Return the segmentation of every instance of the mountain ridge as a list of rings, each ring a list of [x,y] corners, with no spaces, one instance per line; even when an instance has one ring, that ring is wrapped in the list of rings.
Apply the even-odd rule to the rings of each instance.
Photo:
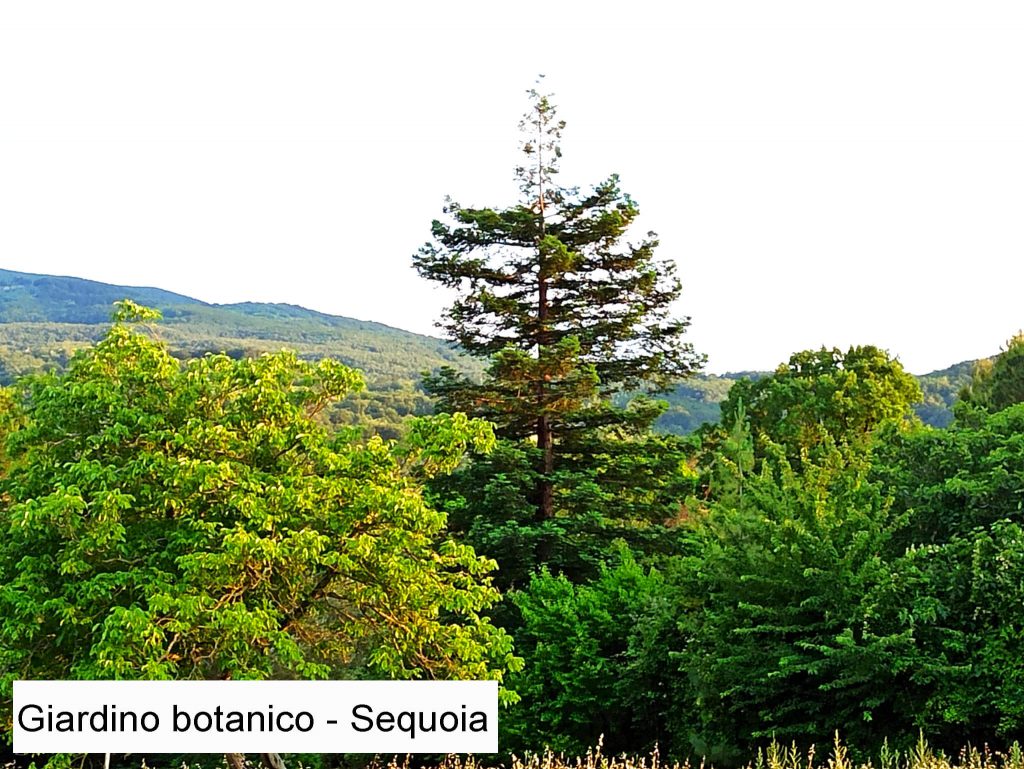
[[[280,302],[263,302],[211,303],[183,294],[152,286],[127,286],[71,276],[29,273],[0,269],[0,323],[41,321],[75,323],[104,323],[109,321],[113,303],[125,298],[163,310],[181,307],[199,306],[251,314],[267,314],[267,310],[281,310],[280,317],[316,318],[333,325],[357,325],[389,331],[396,331],[427,339],[437,339],[431,336],[409,331],[380,322],[330,314],[292,303]],[[27,318],[22,307],[20,317],[9,317],[16,306],[9,294],[20,289],[36,301],[37,312],[45,310],[44,317]],[[77,310],[69,314],[66,306],[54,305],[54,299],[42,303],[39,291],[40,287],[59,290],[61,294],[70,295]]]
[[[376,322],[325,313],[289,303],[242,302],[226,304],[211,303],[156,287],[133,287],[74,277],[0,270],[0,384],[32,371],[63,367],[75,349],[101,337],[109,322],[114,302],[126,298],[161,310],[165,318],[158,329],[174,355],[186,357],[221,351],[237,357],[291,347],[305,357],[333,357],[365,372],[369,387],[350,423],[358,419],[390,425],[411,414],[428,413],[431,404],[419,384],[420,373],[447,365],[475,375],[482,371],[482,363],[466,356],[445,340]],[[745,371],[698,375],[662,396],[670,405],[656,427],[667,432],[689,433],[705,422],[718,420],[719,404],[734,381],[745,376],[760,376],[771,372]],[[916,410],[925,423],[941,427],[952,421],[952,404],[960,387],[969,380],[975,361],[964,361],[917,377],[926,400]]]

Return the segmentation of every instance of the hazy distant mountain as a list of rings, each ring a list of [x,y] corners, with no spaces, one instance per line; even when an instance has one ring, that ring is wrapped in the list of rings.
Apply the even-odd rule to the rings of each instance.
[[[158,332],[174,354],[184,357],[222,351],[234,356],[252,355],[288,347],[307,357],[334,357],[365,372],[372,392],[351,401],[351,422],[392,429],[404,415],[429,411],[429,402],[417,386],[421,372],[449,364],[468,372],[480,372],[482,364],[459,354],[450,344],[437,338],[408,332],[378,323],[330,315],[287,304],[251,303],[216,305],[157,288],[119,286],[78,278],[41,275],[0,270],[0,383],[8,382],[23,373],[64,366],[74,349],[100,338],[108,324],[113,302],[126,298],[162,310],[164,317]],[[761,376],[764,372],[743,372],[718,376],[697,376],[665,397],[671,406],[657,425],[666,432],[687,433],[719,418],[719,406],[734,381],[744,376]],[[919,377],[926,401],[918,407],[919,416],[929,425],[944,426],[952,419],[951,406],[961,386],[969,380],[974,361],[968,361]]]
[[[482,370],[480,363],[459,354],[451,344],[437,338],[408,332],[378,323],[330,315],[287,304],[250,303],[215,305],[161,289],[118,286],[76,278],[39,275],[0,270],[0,385],[25,373],[63,367],[76,349],[100,338],[108,326],[114,302],[126,298],[161,310],[165,318],[155,330],[177,357],[194,357],[210,352],[224,352],[236,358],[289,348],[308,358],[332,357],[365,372],[369,390],[353,396],[328,416],[339,426],[351,425],[389,437],[395,435],[404,416],[429,413],[432,405],[419,386],[420,372],[448,365],[471,373]]]
[[[62,364],[71,348],[98,338],[108,326],[114,302],[127,298],[162,311],[165,319],[158,327],[172,350],[183,355],[215,351],[243,354],[290,347],[307,356],[330,355],[367,372],[372,379],[414,380],[422,370],[444,365],[478,368],[442,340],[393,328],[383,324],[330,315],[287,304],[247,303],[216,305],[160,289],[118,286],[78,278],[40,275],[0,270],[0,345],[0,356],[9,361],[3,347],[36,360],[22,360],[13,372]]]
[[[45,322],[94,324],[109,321],[113,302],[126,298],[131,298],[141,304],[162,309],[185,305],[202,306],[202,302],[185,296],[154,288],[130,288],[77,278],[30,274],[0,269],[0,322]]]

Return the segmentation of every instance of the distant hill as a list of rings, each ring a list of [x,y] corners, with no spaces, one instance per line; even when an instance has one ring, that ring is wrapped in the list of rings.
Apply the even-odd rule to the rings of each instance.
[[[287,304],[247,303],[216,305],[160,289],[119,286],[77,278],[42,275],[0,270],[0,385],[25,373],[63,367],[75,349],[99,339],[108,327],[113,303],[126,298],[161,310],[164,317],[156,331],[176,357],[194,357],[210,352],[224,352],[237,358],[290,347],[306,358],[333,357],[366,373],[370,392],[353,398],[337,419],[391,434],[403,416],[429,412],[431,403],[419,387],[420,372],[448,365],[467,372],[479,372],[483,367],[441,339],[397,329],[383,324],[330,315]]]
[[[23,322],[46,322],[80,324],[99,324],[109,320],[113,302],[129,297],[141,304],[162,309],[186,305],[202,306],[202,302],[185,296],[154,288],[117,286],[78,278],[42,275],[0,270],[0,323]]]
[[[409,379],[409,372],[445,364],[475,367],[443,340],[390,327],[383,324],[330,315],[287,304],[247,303],[218,305],[155,288],[117,286],[79,278],[38,275],[0,270],[0,323],[7,324],[8,345],[13,339],[47,342],[66,337],[72,342],[84,342],[98,337],[108,325],[114,302],[127,298],[163,311],[164,321],[159,325],[172,348],[188,352],[203,352],[205,346],[219,350],[237,348],[279,349],[283,345],[296,347],[303,355],[330,354],[373,375],[400,372]]]
[[[157,288],[119,286],[78,278],[42,275],[0,270],[0,385],[22,374],[64,366],[75,349],[97,340],[106,330],[114,302],[126,298],[161,310],[165,320],[156,328],[175,356],[188,357],[219,351],[237,357],[290,348],[307,358],[333,357],[366,373],[370,392],[354,397],[332,417],[341,424],[356,424],[386,435],[394,434],[405,415],[429,413],[431,403],[419,387],[420,372],[448,365],[472,374],[482,371],[480,362],[462,355],[446,341],[373,322],[326,314],[288,304],[251,303],[216,305]],[[719,376],[705,375],[688,380],[665,397],[670,407],[656,426],[663,431],[684,434],[719,418],[720,405],[734,381],[745,376],[760,377],[767,372],[739,372]],[[925,423],[944,427],[952,418],[951,406],[961,386],[969,380],[974,361],[968,361],[919,377],[926,400],[916,410]]]
[[[924,402],[916,407],[917,414],[925,423],[937,427],[946,427],[953,420],[952,407],[962,387],[971,381],[973,369],[977,361],[965,361],[941,370],[932,372],[918,377],[924,396]]]

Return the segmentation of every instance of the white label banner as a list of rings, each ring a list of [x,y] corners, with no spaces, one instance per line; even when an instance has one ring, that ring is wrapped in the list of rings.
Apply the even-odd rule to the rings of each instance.
[[[301,752],[310,753],[495,753],[498,748],[498,689],[496,681],[16,681],[14,685],[14,751],[20,753],[92,752],[145,753]]]

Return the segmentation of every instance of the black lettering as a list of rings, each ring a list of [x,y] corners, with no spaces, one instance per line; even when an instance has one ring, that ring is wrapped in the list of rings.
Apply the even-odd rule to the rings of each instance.
[[[125,731],[138,731],[138,715],[133,711],[119,713],[119,719],[117,722],[117,730],[124,732]],[[112,712],[111,719],[113,722],[114,716]],[[130,726],[127,726],[129,719],[131,723]]]
[[[191,723],[191,719],[187,711],[179,710],[177,705],[175,704],[172,711],[173,721],[173,732],[183,732],[189,730]],[[181,726],[179,719],[184,718],[184,725]]]
[[[289,732],[293,730],[294,726],[294,718],[290,712],[287,711],[279,714],[278,713],[276,726],[278,731]],[[286,718],[290,718],[291,720],[286,728],[283,724]]]
[[[426,732],[432,732],[436,731],[437,725],[437,713],[432,710],[429,714],[429,724],[426,719],[427,714],[423,713],[419,713],[419,730]]]
[[[159,727],[159,717],[155,712],[147,711],[141,715],[140,721],[142,729],[147,732],[155,732]],[[147,723],[147,719],[151,720],[151,725]]]
[[[365,721],[367,725],[364,727],[357,726],[354,720],[351,724],[353,729],[359,732],[369,732],[373,727],[374,723],[372,718],[367,715],[362,715],[358,712],[362,709],[372,714],[372,709],[369,705],[361,704],[360,705],[354,706],[352,710],[353,717]]]
[[[295,728],[302,732],[308,732],[313,728],[314,720],[312,715],[308,712],[304,711],[300,711],[295,717]],[[308,722],[304,727],[301,720],[304,716]]]
[[[469,730],[475,732],[487,732],[487,718],[485,713],[477,711],[472,714],[469,725]]]
[[[416,727],[415,716],[414,712],[405,711],[398,713],[397,720],[397,726],[399,730],[408,733],[411,738],[415,739]]]
[[[30,704],[22,707],[19,711],[18,716],[19,727],[28,732],[37,732],[42,730],[44,721],[42,717],[43,709],[37,705]],[[25,716],[28,709],[33,709],[39,713],[33,717],[26,723]]]
[[[235,732],[246,731],[246,723],[241,712],[237,711],[229,711],[226,723],[226,730],[230,732]],[[250,725],[252,715],[250,712]]]

